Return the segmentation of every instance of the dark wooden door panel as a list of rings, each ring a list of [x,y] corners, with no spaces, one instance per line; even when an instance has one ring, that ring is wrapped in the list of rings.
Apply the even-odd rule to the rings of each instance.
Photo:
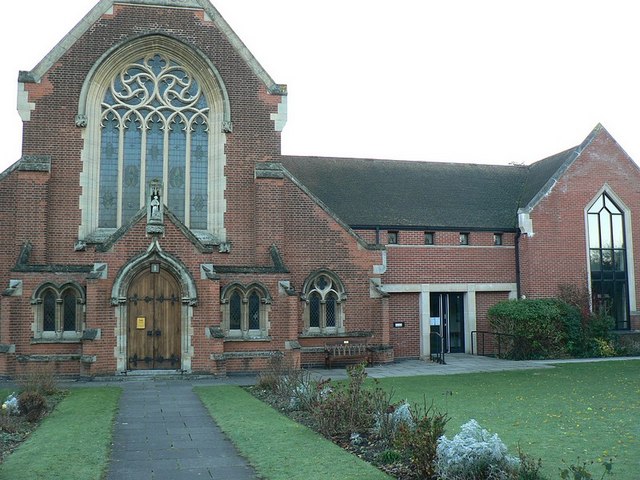
[[[161,269],[159,273],[143,272],[134,278],[129,289],[128,298],[128,357],[129,369],[175,369],[180,368],[180,346],[181,306],[179,285],[175,278],[168,271]]]

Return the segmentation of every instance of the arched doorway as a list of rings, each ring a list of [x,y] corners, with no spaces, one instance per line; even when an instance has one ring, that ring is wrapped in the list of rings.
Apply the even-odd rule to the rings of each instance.
[[[150,267],[138,273],[130,283],[126,296],[128,322],[127,343],[127,370],[154,369],[181,369],[181,333],[182,315],[181,290],[178,280],[158,263],[153,263]]]

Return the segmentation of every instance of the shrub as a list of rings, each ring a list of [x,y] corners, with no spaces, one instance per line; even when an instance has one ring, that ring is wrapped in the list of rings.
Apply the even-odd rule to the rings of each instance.
[[[405,400],[396,404],[391,404],[390,400],[390,396],[380,395],[380,406],[376,405],[376,410],[374,414],[375,418],[374,431],[382,442],[387,445],[391,445],[401,425],[404,424],[411,428],[415,425],[409,404]]]
[[[500,302],[489,309],[488,314],[490,324],[494,331],[508,334],[513,336],[510,348],[506,356],[513,359],[526,359],[565,356],[580,337],[581,316],[578,309],[558,299],[528,299],[524,300],[513,300]]]
[[[20,394],[18,401],[20,410],[29,422],[34,422],[38,420],[43,416],[47,409],[47,402],[45,397],[41,393],[34,391],[25,391]]]
[[[387,465],[401,462],[403,458],[402,454],[395,450],[391,449],[387,449],[379,453],[376,457],[376,459],[379,463]]]
[[[343,436],[366,431],[374,426],[375,406],[378,402],[375,397],[381,393],[379,389],[372,390],[363,388],[367,375],[364,364],[362,364],[349,367],[347,371],[349,378],[346,387],[342,383],[330,390],[326,390],[321,399],[311,408],[310,412],[320,432],[329,437]]]
[[[433,477],[436,472],[436,463],[438,443],[438,439],[444,435],[446,424],[449,420],[447,414],[434,412],[432,406],[426,407],[426,405],[421,409],[411,408],[412,424],[404,422],[399,425],[394,442],[396,447],[410,462],[418,477],[428,479]]]
[[[17,383],[21,391],[25,392],[26,391],[38,392],[44,395],[53,395],[59,391],[58,384],[54,372],[52,364],[46,364],[44,365],[39,365],[27,372],[18,376]]]
[[[492,435],[486,430],[481,428],[475,420],[471,420],[461,427],[461,432],[457,434],[450,440],[443,435],[438,441],[437,448],[437,470],[438,478],[442,480],[498,480],[517,479],[520,466],[519,459],[507,453],[507,448],[496,433]]]
[[[595,478],[589,468],[595,462],[591,461],[592,462],[584,462],[576,464],[572,464],[564,468],[560,468],[560,478],[563,480],[591,480]],[[602,463],[604,470],[601,477],[598,478],[601,480],[612,473],[613,460],[611,459]]]
[[[598,338],[607,341],[613,340],[613,330],[615,327],[615,320],[610,316],[604,313],[595,313],[590,315],[585,325],[584,330],[585,336],[590,339]]]
[[[533,458],[525,454],[519,446],[518,448],[518,455],[520,463],[517,480],[546,480],[546,478],[540,471],[542,468],[542,461],[540,458],[536,460]]]
[[[0,448],[4,440],[5,434],[11,435],[19,432],[22,427],[22,424],[24,420],[20,417],[15,415],[0,415]],[[0,464],[2,457],[2,452],[0,452]]]

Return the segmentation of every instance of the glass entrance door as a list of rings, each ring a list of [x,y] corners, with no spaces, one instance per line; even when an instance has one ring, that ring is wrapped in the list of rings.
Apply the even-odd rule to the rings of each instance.
[[[464,325],[464,294],[460,293],[430,293],[430,316],[431,332],[438,335],[431,335],[431,353],[439,353],[442,345],[445,353],[461,353],[465,351],[465,347],[464,340],[465,336]]]

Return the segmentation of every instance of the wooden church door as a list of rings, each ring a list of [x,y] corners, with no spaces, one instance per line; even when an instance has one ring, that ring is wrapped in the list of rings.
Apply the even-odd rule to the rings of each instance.
[[[181,347],[181,305],[179,284],[172,274],[155,264],[151,266],[157,268],[157,272],[146,270],[135,277],[129,288],[127,297],[128,307],[128,366],[129,370],[144,369],[178,369],[182,366],[180,361]]]

